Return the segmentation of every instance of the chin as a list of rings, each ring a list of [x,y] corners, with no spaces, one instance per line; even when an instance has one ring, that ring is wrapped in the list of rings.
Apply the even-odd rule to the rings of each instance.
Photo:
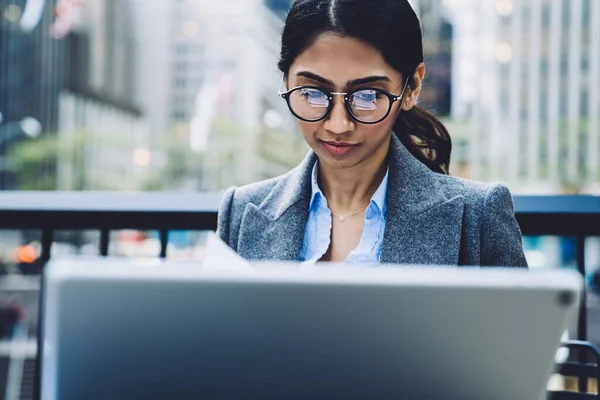
[[[322,152],[321,154],[317,153],[318,159],[319,157],[319,162],[324,164],[332,168],[344,169],[353,167],[361,163],[363,160],[355,155],[345,157],[337,158],[333,157],[330,153],[324,152],[324,155]]]

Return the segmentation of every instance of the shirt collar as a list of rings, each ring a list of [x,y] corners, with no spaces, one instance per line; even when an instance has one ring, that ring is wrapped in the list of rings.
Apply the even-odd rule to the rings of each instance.
[[[373,195],[371,199],[371,203],[375,203],[384,216],[386,212],[386,205],[385,203],[388,183],[389,167],[388,167],[385,175],[377,190]]]
[[[389,166],[381,183],[376,191],[373,195],[371,199],[371,203],[375,203],[378,208],[380,212],[385,213],[385,202],[387,191],[389,170]],[[317,198],[325,198],[318,184],[318,173],[317,175],[318,167],[318,159],[313,166],[311,177],[311,199],[310,203],[309,208],[312,208]]]
[[[318,184],[317,174],[318,160],[314,163],[312,170],[311,177],[311,199],[309,208],[312,208],[317,198],[322,197],[324,197]]]

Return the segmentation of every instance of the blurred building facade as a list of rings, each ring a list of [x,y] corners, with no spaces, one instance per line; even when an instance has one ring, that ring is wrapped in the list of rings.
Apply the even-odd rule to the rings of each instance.
[[[108,129],[125,144],[114,171],[131,171],[141,178],[144,167],[151,175],[160,166],[164,143],[180,137],[187,142],[186,149],[201,161],[185,170],[190,189],[211,190],[281,174],[297,163],[307,149],[282,99],[276,95],[282,78],[276,67],[283,21],[291,0],[88,0],[74,32],[67,39],[55,40],[49,34],[55,0],[35,1],[16,0],[0,3],[0,108],[5,124],[30,116],[40,120],[45,133],[57,133],[67,142],[83,132],[95,131],[97,136]],[[409,0],[421,18],[428,71],[420,102],[443,119],[451,132],[454,144],[452,173],[475,179],[507,181],[515,191],[546,192],[593,191],[600,175],[600,0]],[[27,5],[42,4],[36,25],[25,20],[25,31],[21,26]],[[58,165],[59,188],[73,188],[71,173],[65,172],[65,162]],[[9,188],[18,184],[1,164],[0,187]],[[108,157],[98,156],[99,161],[87,164],[91,170],[102,171]],[[55,163],[45,163],[41,168],[47,176],[57,173]],[[105,184],[89,178],[87,188],[106,188]],[[0,145],[0,156],[8,152],[12,143]],[[180,189],[180,183],[170,182],[169,189]],[[135,184],[122,182],[122,188],[135,188]]]
[[[474,130],[470,142],[470,169],[475,179],[507,181],[516,191],[539,193],[597,191],[597,184],[600,180],[600,2],[596,0],[536,0],[526,1],[504,0],[487,1],[471,0],[448,0],[443,3],[449,8],[455,29],[456,71],[454,77],[453,116],[458,119],[465,118],[473,122]]]
[[[187,124],[191,120],[195,99],[204,79],[203,67],[206,43],[209,38],[200,23],[202,18],[199,4],[187,1],[177,1],[173,5],[171,22],[169,32],[171,61],[170,66],[171,73],[169,105],[171,122],[175,124],[182,123]]]
[[[449,116],[451,111],[451,99],[452,77],[451,71],[452,61],[452,51],[453,29],[446,12],[439,0],[420,0],[413,5],[418,12],[421,22],[423,34],[423,45],[425,54],[426,70],[426,78],[419,99],[420,105],[433,112],[440,117]]]
[[[52,39],[49,33],[53,21],[55,0],[38,1],[16,0],[9,2],[0,2],[0,116],[0,190],[15,189],[19,187],[19,178],[7,163],[7,156],[13,147],[20,140],[8,140],[18,128],[18,122],[28,117],[36,119],[40,123],[42,132],[46,134],[55,133],[58,127],[58,117],[59,111],[58,102],[60,91],[65,81],[65,50],[64,43]],[[52,162],[39,164],[37,171],[42,181],[45,176],[54,174],[56,165]]]
[[[149,180],[161,180],[158,172],[165,162],[161,146],[174,140],[177,135],[187,135],[195,95],[201,83],[202,71],[203,38],[200,33],[198,9],[196,2],[180,0],[157,1],[135,0],[89,0],[83,6],[74,31],[69,38],[72,90],[64,96],[62,135],[72,141],[84,131],[88,136],[86,148],[95,149],[94,156],[85,157],[88,178],[84,180],[86,189],[106,189],[106,185],[113,181],[112,190],[130,190],[143,189]],[[64,187],[82,180],[75,172],[78,168],[71,159],[65,159],[60,176]],[[178,189],[181,182],[162,182],[157,188]],[[111,158],[114,172],[93,160],[106,163]],[[119,175],[128,179],[113,179]],[[84,153],[93,152],[83,148]]]
[[[138,149],[137,156],[147,149],[150,171],[155,172],[170,143],[185,138],[188,149],[180,149],[180,159],[196,158],[202,161],[189,165],[177,159],[179,175],[159,187],[175,190],[217,190],[229,185],[249,182],[286,172],[300,160],[306,150],[283,101],[276,95],[282,78],[276,69],[283,15],[290,2],[272,2],[268,4],[263,0],[233,0],[221,3],[208,0],[176,0],[147,2],[143,0],[93,0],[85,5],[79,32],[86,32],[90,58],[73,53],[90,72],[83,80],[99,87],[121,89],[119,93],[111,91],[111,97],[131,107],[109,112],[113,119],[119,114],[124,126],[136,126],[136,133],[128,136],[141,138],[149,144]],[[98,71],[108,70],[120,77],[109,83]],[[133,124],[136,115],[126,112],[138,110],[143,122]],[[145,122],[148,130],[147,138],[140,131]],[[69,102],[79,101],[80,96],[66,97]],[[116,83],[117,79],[127,79],[127,86]]]
[[[60,113],[58,135],[60,153],[58,159],[57,188],[63,190],[136,190],[142,187],[150,165],[149,134],[149,125],[138,102],[138,83],[136,76],[140,59],[136,58],[137,38],[133,3],[121,0],[96,0],[88,2],[81,12],[78,24],[65,40],[68,44],[67,55],[69,62],[69,79],[60,96]]]
[[[280,39],[283,22],[282,16],[276,13],[262,0],[232,0],[225,3],[198,1],[203,28],[206,36],[203,70],[205,77],[196,98],[194,113],[190,127],[190,146],[205,157],[202,190],[217,190],[229,185],[247,183],[284,173],[300,161],[307,150],[299,134],[283,100],[277,95],[282,78],[276,66],[280,45]]]
[[[110,0],[95,0],[87,3],[81,23],[68,37],[53,37],[54,9],[57,3],[53,0],[30,1],[19,0],[0,3],[0,110],[0,146],[1,158],[0,189],[45,189],[130,190],[138,187],[139,164],[146,161],[137,148],[146,141],[145,124],[141,111],[135,104],[135,43],[130,24],[132,11],[125,2]],[[8,140],[23,118],[33,118],[38,121],[43,135],[30,145],[22,140]],[[20,171],[11,171],[15,163],[20,166]],[[21,145],[30,146],[23,150]]]

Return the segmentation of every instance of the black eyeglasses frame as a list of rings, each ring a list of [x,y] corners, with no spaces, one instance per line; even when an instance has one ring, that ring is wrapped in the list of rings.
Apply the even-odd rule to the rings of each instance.
[[[331,112],[333,108],[333,100],[336,95],[344,95],[344,105],[349,115],[356,121],[362,124],[371,125],[379,123],[385,120],[389,115],[393,106],[396,101],[401,101],[404,96],[408,83],[407,79],[402,92],[399,96],[397,96],[390,93],[385,90],[377,88],[368,88],[370,87],[356,89],[350,92],[332,92],[317,86],[307,85],[298,86],[284,92],[280,92],[277,94],[287,101],[286,102],[291,113],[297,118],[306,122],[318,122],[326,118]],[[349,102],[352,95],[363,90],[374,90],[388,97],[389,101],[389,108],[383,117],[376,121],[365,122],[359,119],[352,111]],[[290,102],[291,93],[302,89],[312,89],[317,90],[323,93],[327,96],[329,103],[327,109],[323,115],[316,119],[307,119],[298,115],[293,109]]]

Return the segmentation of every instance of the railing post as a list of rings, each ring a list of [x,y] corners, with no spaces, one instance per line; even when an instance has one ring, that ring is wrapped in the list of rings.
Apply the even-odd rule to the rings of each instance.
[[[51,254],[51,247],[53,240],[53,235],[54,231],[50,228],[43,228],[41,234],[42,232],[41,239],[41,253],[40,258],[43,263],[45,263],[50,260]]]
[[[160,254],[160,258],[166,258],[168,241],[168,237],[169,231],[167,230],[160,230],[160,241],[161,247]]]
[[[587,341],[587,286],[584,282],[584,292],[581,298],[578,320],[578,324],[577,339],[583,341]],[[585,262],[585,236],[578,235],[576,238],[576,253],[577,269],[585,280],[586,275]]]
[[[108,229],[102,229],[100,232],[100,255],[104,257],[108,255],[109,242],[110,234],[110,230]]]
[[[584,279],[584,289],[581,298],[579,307],[577,331],[577,339],[581,341],[587,341],[587,285],[585,282],[586,273],[585,264],[585,236],[579,235],[576,238],[576,255],[577,269]],[[587,393],[588,389],[588,379],[582,379],[581,376],[578,380],[578,389],[580,392]],[[587,355],[585,351],[578,351],[578,358],[580,363],[587,363]]]

